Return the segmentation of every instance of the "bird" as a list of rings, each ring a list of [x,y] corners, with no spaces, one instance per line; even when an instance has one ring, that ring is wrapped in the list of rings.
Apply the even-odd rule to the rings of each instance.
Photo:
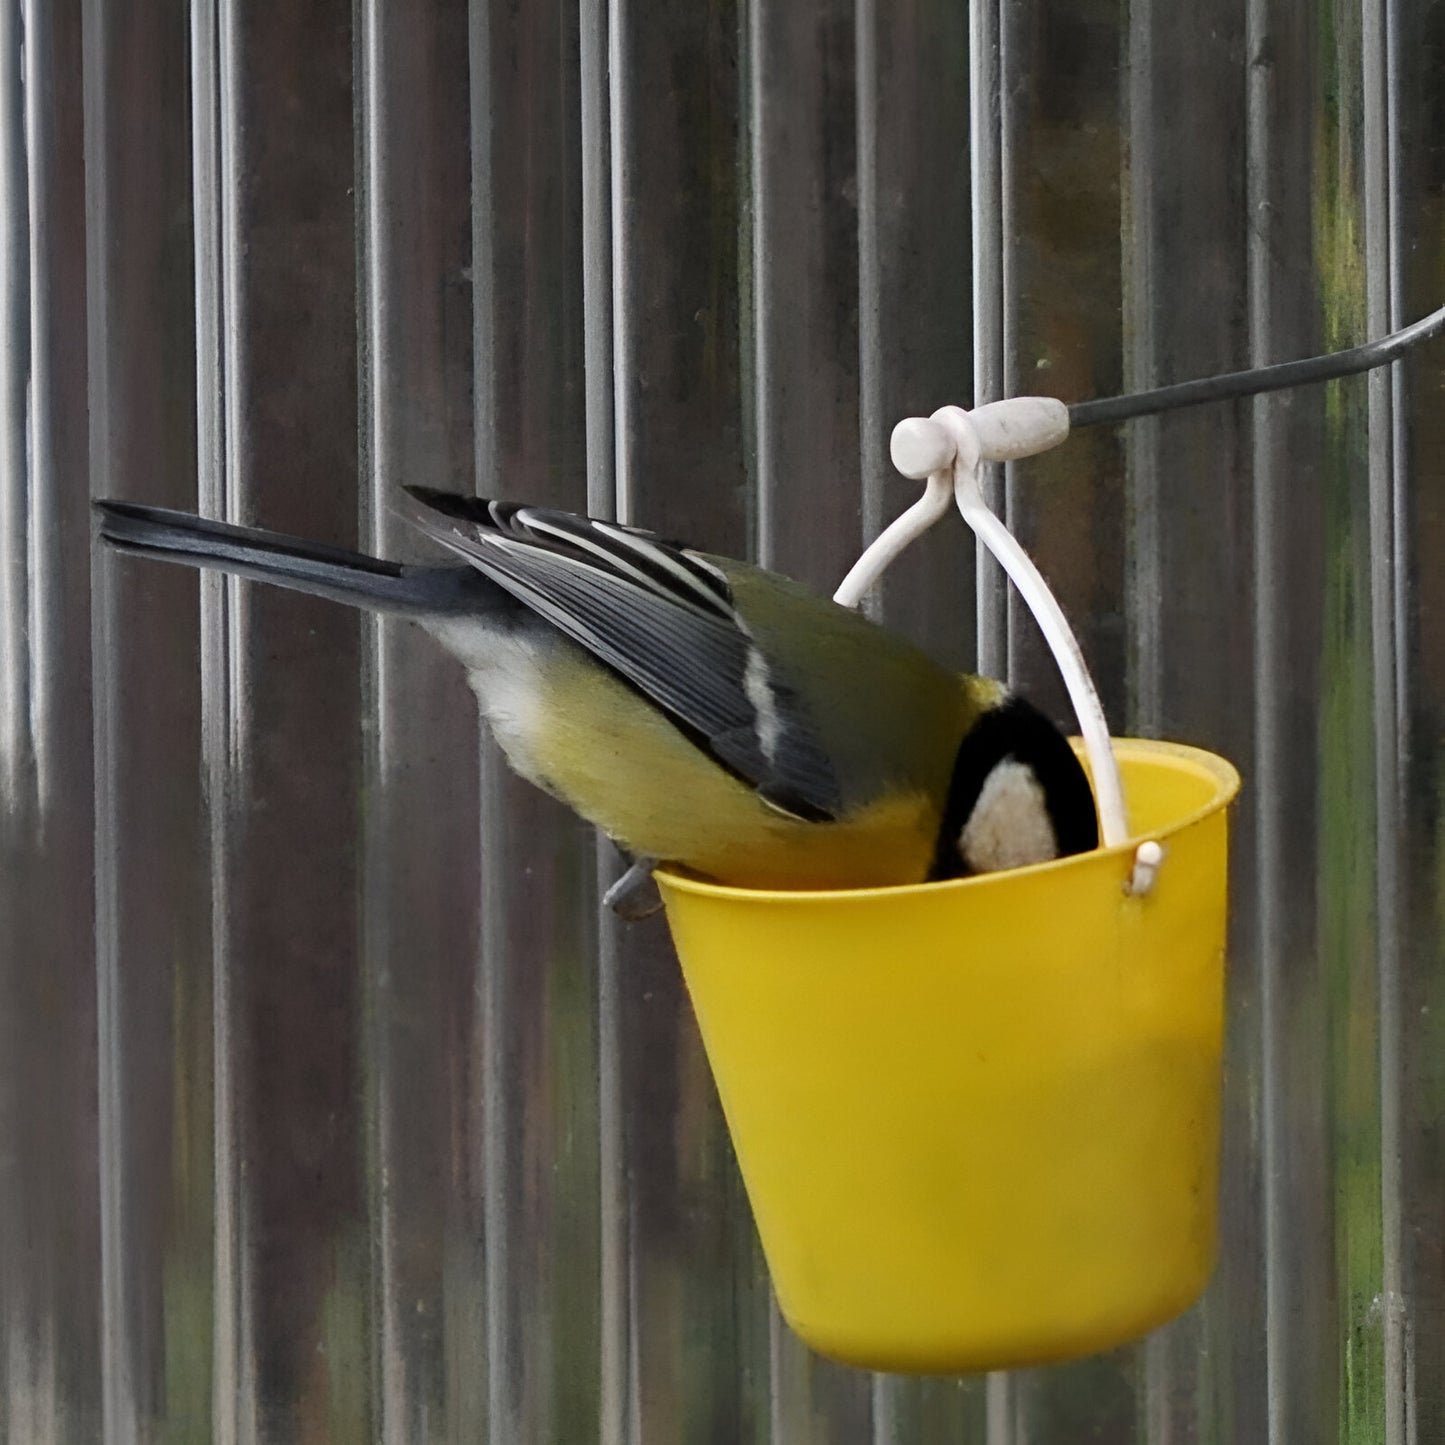
[[[411,485],[412,521],[444,549],[445,561],[404,564],[278,533],[126,501],[97,501],[99,536],[118,552],[210,569],[415,621],[461,663],[499,747],[516,772],[569,805],[647,869],[657,860],[712,883],[748,889],[803,891],[877,888],[953,879],[1054,860],[1098,847],[1098,823],[1092,791],[1072,745],[1042,712],[995,680],[951,671],[896,633],[776,572],[702,552],[643,528],[558,510]]]

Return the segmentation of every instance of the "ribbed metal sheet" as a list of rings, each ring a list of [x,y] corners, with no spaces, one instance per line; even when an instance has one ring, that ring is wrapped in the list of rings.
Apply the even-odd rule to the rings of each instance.
[[[1142,1344],[1070,1366],[967,1381],[876,1378],[813,1357],[779,1322],[708,1071],[661,921],[624,928],[596,908],[616,855],[499,763],[456,668],[419,634],[317,602],[92,552],[88,496],[131,496],[406,556],[419,543],[392,510],[400,483],[422,482],[609,513],[833,587],[863,542],[911,498],[885,455],[898,417],[1028,391],[1075,400],[1353,343],[1445,300],[1445,5],[1438,0],[1176,4],[1165,0],[781,0],[539,3],[10,0],[0,13],[0,1441],[620,1445],[1039,1445],[1445,1439],[1445,746],[1445,353],[1438,345],[1385,374],[1078,435],[1048,457],[998,470],[994,492],[1075,618],[1116,729],[1213,746],[1246,774],[1236,831],[1221,1265],[1203,1304]],[[890,575],[877,610],[950,662],[1004,673],[1063,719],[1065,697],[1032,623],[950,526]]]

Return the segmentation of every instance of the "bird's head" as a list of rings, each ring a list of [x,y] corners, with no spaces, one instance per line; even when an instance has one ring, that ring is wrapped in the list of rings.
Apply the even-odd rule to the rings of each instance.
[[[932,877],[944,879],[1027,865],[1092,850],[1098,846],[1098,824],[1093,794],[1084,771],[1071,745],[1043,713],[1023,699],[1007,693],[982,711],[958,748],[940,831]]]

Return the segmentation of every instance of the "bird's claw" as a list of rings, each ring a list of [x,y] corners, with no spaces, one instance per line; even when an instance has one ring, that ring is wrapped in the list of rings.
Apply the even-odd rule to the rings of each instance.
[[[630,922],[641,921],[656,914],[663,906],[660,896],[646,897],[642,896],[649,887],[656,889],[651,875],[658,862],[655,857],[641,857],[634,860],[625,873],[610,886],[602,898],[603,905],[625,921]]]

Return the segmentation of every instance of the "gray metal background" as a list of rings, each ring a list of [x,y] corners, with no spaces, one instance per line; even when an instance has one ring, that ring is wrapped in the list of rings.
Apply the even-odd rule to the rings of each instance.
[[[417,545],[388,509],[405,479],[612,513],[833,586],[863,541],[911,495],[885,461],[892,421],[946,403],[1040,389],[1071,400],[1357,341],[1438,304],[1445,289],[1445,4],[1438,0],[556,0],[287,0],[5,0],[0,39],[0,1438],[7,1442],[583,1442],[974,1445],[1445,1440],[1445,350],[1368,379],[1089,434],[998,479],[1010,515],[1079,624],[1116,728],[1211,745],[1239,763],[1222,1263],[1204,1304],[1143,1344],[1069,1367],[968,1381],[875,1379],[816,1359],[779,1325],[716,1101],[663,928],[598,922],[596,884],[615,864],[587,830],[498,766],[455,668],[419,634],[282,594],[91,554],[88,493],[167,503],[403,554]],[[1064,698],[1034,631],[950,526],[889,578],[884,613],[950,660],[1008,674],[1062,717]]]

